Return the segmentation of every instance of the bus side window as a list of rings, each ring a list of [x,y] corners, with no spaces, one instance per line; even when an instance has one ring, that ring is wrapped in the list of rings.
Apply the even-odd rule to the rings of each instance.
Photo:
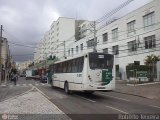
[[[83,68],[84,61],[84,57],[81,57],[79,60],[79,72],[82,72]]]
[[[77,71],[75,72],[80,72],[80,59],[79,57],[76,61],[76,63]]]
[[[67,67],[67,62],[63,62],[63,66],[62,64],[63,68],[63,73],[66,73]]]
[[[63,61],[62,66],[62,73],[64,73],[65,69],[65,63]]]
[[[69,62],[65,62],[65,67],[66,65],[65,69],[65,73],[67,73],[68,63]]]
[[[70,61],[72,60],[68,61],[68,68],[67,72],[70,73],[72,69],[72,61]]]
[[[56,66],[56,73],[59,73],[59,62]]]
[[[66,62],[66,73],[68,73],[69,66],[69,62],[67,60]]]
[[[72,73],[75,73],[75,60],[72,60]]]
[[[81,58],[77,58],[76,61],[76,65],[75,63],[76,67],[76,73],[79,72],[79,59]]]
[[[73,60],[75,61],[74,68],[74,73],[77,73],[78,66],[77,65],[77,61],[78,59]]]
[[[63,73],[63,67],[61,62],[60,65],[60,73]]]
[[[61,64],[59,62],[57,65],[57,73],[61,73]]]

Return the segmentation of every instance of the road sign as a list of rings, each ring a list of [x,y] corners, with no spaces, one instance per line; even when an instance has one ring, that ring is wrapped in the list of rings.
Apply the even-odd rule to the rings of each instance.
[[[138,78],[147,78],[148,74],[148,72],[146,71],[137,71],[136,74]]]

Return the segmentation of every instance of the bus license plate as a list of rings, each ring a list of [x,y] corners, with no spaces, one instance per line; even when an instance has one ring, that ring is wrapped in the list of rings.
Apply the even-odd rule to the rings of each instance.
[[[105,87],[97,87],[97,89],[105,89]]]

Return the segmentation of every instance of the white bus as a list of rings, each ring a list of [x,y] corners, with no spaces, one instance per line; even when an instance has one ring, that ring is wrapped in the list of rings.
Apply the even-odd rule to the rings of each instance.
[[[113,66],[114,62],[114,56],[110,54],[100,53],[95,53],[92,52],[85,54],[75,58],[68,59],[54,63],[55,64],[48,66],[52,73],[53,72],[51,85],[57,87],[63,88],[64,89],[66,93],[70,93],[70,91],[84,91],[88,93],[92,93],[95,91],[102,91],[113,90],[115,87],[115,79]]]

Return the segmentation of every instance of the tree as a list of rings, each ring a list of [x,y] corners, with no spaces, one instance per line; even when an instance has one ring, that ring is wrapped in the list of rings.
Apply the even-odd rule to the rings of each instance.
[[[47,60],[55,60],[56,56],[53,56],[51,54]]]
[[[155,74],[155,70],[156,66],[155,68],[157,61],[160,61],[160,56],[157,56],[153,54],[151,55],[146,56],[145,60],[144,60],[146,65],[150,67],[151,68],[150,73],[151,74],[150,77],[150,81],[154,81],[152,80],[156,77],[154,76]]]
[[[34,66],[34,62],[32,62],[32,63],[27,66],[30,67]]]

